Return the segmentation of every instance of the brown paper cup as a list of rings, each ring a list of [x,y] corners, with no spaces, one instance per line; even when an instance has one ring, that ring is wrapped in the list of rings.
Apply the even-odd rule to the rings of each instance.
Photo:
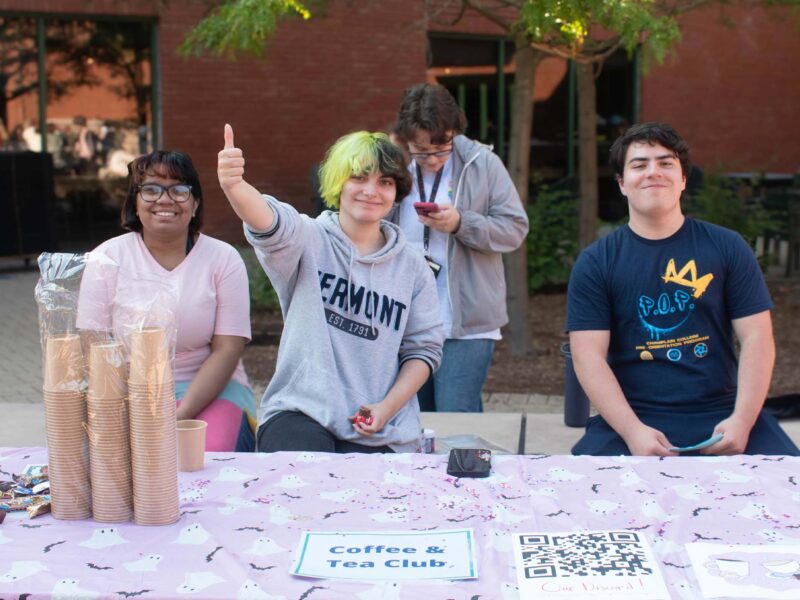
[[[115,342],[100,342],[91,345],[89,361],[89,394],[96,398],[120,398],[125,396],[127,392],[127,369],[122,344]]]
[[[179,420],[177,424],[178,456],[178,471],[190,472],[202,470],[204,466],[205,442],[207,422],[202,420]]]
[[[84,369],[85,365],[81,348],[80,337],[76,334],[53,335],[47,338],[45,350],[44,389],[49,391],[70,390],[79,390],[84,378]]]
[[[150,327],[134,332],[131,336],[131,348],[130,381],[134,383],[151,383],[171,380],[172,376],[170,360],[169,343],[165,329],[157,327]]]

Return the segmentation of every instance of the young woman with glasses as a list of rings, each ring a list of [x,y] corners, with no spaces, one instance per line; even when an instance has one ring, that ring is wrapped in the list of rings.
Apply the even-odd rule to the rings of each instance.
[[[255,424],[255,403],[241,360],[243,349],[251,337],[248,281],[245,266],[238,252],[228,244],[200,233],[203,213],[203,196],[198,175],[189,156],[176,151],[158,151],[137,158],[129,164],[128,192],[122,208],[121,224],[131,232],[106,241],[95,249],[116,263],[111,282],[92,271],[94,263],[90,261],[83,276],[78,315],[78,328],[107,334],[119,330],[114,320],[122,318],[113,309],[117,288],[136,279],[158,278],[169,282],[178,291],[176,352],[174,364],[178,419],[201,419],[208,422],[206,449],[210,451],[246,450],[245,445],[236,446],[241,430],[252,438],[252,428]]]

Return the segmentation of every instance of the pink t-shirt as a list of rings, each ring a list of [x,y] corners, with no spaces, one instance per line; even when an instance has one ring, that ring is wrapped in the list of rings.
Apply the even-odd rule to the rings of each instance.
[[[148,282],[163,280],[169,282],[178,293],[177,310],[177,335],[174,371],[176,381],[190,381],[211,353],[211,340],[214,335],[239,336],[251,340],[248,279],[244,264],[238,252],[229,244],[201,234],[188,256],[171,271],[164,269],[150,254],[140,234],[132,232],[110,239],[99,246],[92,252],[105,254],[118,265],[118,269],[90,261],[87,265],[81,284],[77,323],[77,328],[114,332],[119,330],[114,320],[123,318],[120,313],[138,304],[145,306],[154,298],[148,290]],[[240,359],[232,378],[244,385],[249,385]],[[142,298],[133,298],[139,291]]]

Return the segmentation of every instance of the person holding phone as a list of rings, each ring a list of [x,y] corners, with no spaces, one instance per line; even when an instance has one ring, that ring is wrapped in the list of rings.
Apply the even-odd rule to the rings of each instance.
[[[244,180],[244,151],[235,147],[232,128],[226,124],[223,149],[218,153],[219,182],[234,211],[243,221],[246,235],[279,297],[285,323],[275,372],[263,397],[256,446],[262,452],[293,450],[320,452],[419,452],[422,427],[415,393],[439,364],[444,334],[438,312],[428,309],[436,303],[435,280],[421,256],[407,245],[400,228],[383,220],[397,201],[405,197],[411,185],[404,155],[384,134],[362,131],[343,136],[330,148],[320,168],[320,191],[328,209],[315,219],[299,214],[292,206],[262,194]]]
[[[492,148],[465,137],[466,117],[450,93],[441,85],[422,84],[406,89],[392,134],[394,138],[412,157],[410,169],[414,185],[409,195],[394,211],[390,219],[399,224],[412,245],[421,251],[436,277],[439,310],[447,333],[441,366],[418,393],[422,411],[482,412],[481,391],[489,369],[495,342],[501,338],[500,328],[508,322],[502,253],[514,251],[520,246],[528,232],[528,219],[516,189],[503,163]]]

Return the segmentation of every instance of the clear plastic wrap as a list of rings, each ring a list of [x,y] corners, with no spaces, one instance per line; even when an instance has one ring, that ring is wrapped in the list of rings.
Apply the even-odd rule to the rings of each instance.
[[[49,454],[53,485],[53,514],[58,518],[87,518],[90,510],[97,521],[114,522],[133,519],[140,524],[167,524],[178,520],[176,405],[173,373],[178,292],[166,279],[122,272],[116,263],[101,253],[78,254],[43,254],[39,261],[42,276],[36,290],[45,363],[44,388]]]
[[[85,255],[44,253],[39,257],[40,277],[35,290],[39,312],[43,359],[43,394],[45,411],[52,508],[53,515],[60,519],[84,519],[91,517],[91,495],[86,396],[86,365],[80,339],[76,332],[77,301],[81,277],[85,264]]]

